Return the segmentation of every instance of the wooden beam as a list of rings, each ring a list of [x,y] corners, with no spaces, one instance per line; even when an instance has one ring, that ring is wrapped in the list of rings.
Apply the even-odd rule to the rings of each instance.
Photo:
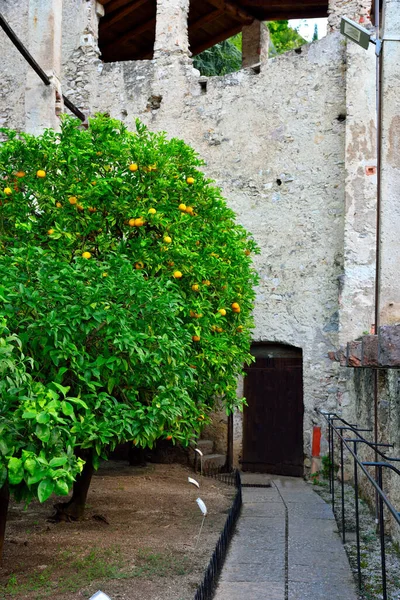
[[[224,14],[222,9],[215,9],[209,13],[199,18],[195,21],[191,22],[189,21],[188,25],[189,31],[194,31],[192,30],[201,29],[205,25],[219,18]]]
[[[240,7],[232,0],[208,0],[212,5],[220,9],[232,18],[241,22],[244,24],[250,24],[257,18],[251,12]]]
[[[111,14],[108,20],[106,15],[103,21],[103,27],[110,27],[116,23],[123,19],[131,13],[147,2],[147,0],[137,0],[134,2],[132,2],[123,8],[114,13],[114,10]]]
[[[107,8],[106,13],[107,13],[107,10],[110,11],[111,12],[118,9],[122,6],[123,6],[127,4],[132,0],[100,0],[101,4],[102,4],[107,7],[108,5],[108,10]]]
[[[106,50],[108,47],[118,45],[123,45],[128,42],[133,38],[138,35],[148,30],[152,27],[156,25],[156,18],[152,16],[152,18],[143,23],[142,24],[127,31],[123,34],[119,36],[116,36],[115,40],[109,42],[103,46],[103,50]]]

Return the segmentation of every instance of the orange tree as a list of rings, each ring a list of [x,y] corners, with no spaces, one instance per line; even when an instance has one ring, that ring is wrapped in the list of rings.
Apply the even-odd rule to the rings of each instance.
[[[78,401],[66,410],[74,421],[71,431],[77,453],[86,463],[67,508],[72,517],[81,517],[93,466],[118,442],[128,440],[141,447],[151,446],[159,437],[186,444],[199,434],[218,398],[229,412],[243,403],[236,395],[236,382],[244,364],[250,360],[249,347],[256,276],[252,268],[250,254],[257,249],[253,240],[235,221],[220,192],[199,169],[202,164],[195,152],[182,141],[149,132],[140,122],[132,133],[120,122],[98,114],[84,130],[76,119],[64,118],[60,134],[50,130],[38,137],[2,130],[7,140],[0,146],[0,177],[2,181],[0,209],[0,315],[7,319],[9,330],[20,337],[24,354],[33,361],[32,380],[48,385],[53,382]]]

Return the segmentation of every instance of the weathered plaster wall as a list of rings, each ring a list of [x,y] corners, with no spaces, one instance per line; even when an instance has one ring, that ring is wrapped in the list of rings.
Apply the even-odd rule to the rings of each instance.
[[[27,69],[27,64],[6,36],[2,30],[0,30],[0,50],[1,62],[0,71],[1,75],[0,98],[0,127],[10,127],[20,129],[24,129],[25,125],[25,85]],[[24,0],[0,0],[0,11],[13,29],[22,39],[26,39],[28,14],[28,3]]]

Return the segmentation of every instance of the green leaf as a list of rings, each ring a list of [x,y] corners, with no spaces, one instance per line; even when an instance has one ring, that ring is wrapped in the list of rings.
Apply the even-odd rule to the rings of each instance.
[[[61,457],[54,457],[54,458],[50,460],[49,465],[51,468],[63,466],[67,461],[67,456],[63,456]]]
[[[32,474],[28,477],[27,482],[29,486],[34,484],[37,483],[47,477],[48,469],[44,469],[42,468],[38,465],[36,465],[36,468]]]
[[[54,489],[54,482],[49,479],[45,479],[40,482],[40,483],[38,487],[38,498],[40,502],[41,503],[45,502],[51,495],[53,493]]]
[[[0,453],[4,456],[8,453],[9,449],[7,444],[4,439],[0,439]]]
[[[25,419],[31,419],[36,418],[37,414],[36,412],[30,411],[26,411],[22,414],[22,418]]]
[[[24,463],[24,469],[31,475],[32,475],[37,467],[37,463],[35,459],[33,458],[28,458]]]
[[[17,485],[23,480],[24,474],[24,470],[22,460],[17,458],[13,457],[9,460],[8,467],[8,474],[9,480],[11,485]]]
[[[109,394],[111,394],[114,388],[116,380],[114,378],[110,377],[107,384],[107,389]]]
[[[58,383],[54,382],[53,381],[53,385],[57,387],[57,388],[63,394],[64,398],[70,389],[70,386],[65,387]],[[62,369],[58,370],[61,371]]]
[[[50,420],[50,415],[46,412],[42,411],[44,412],[39,413],[36,418],[37,422],[41,424],[45,424],[49,422]]]
[[[68,495],[70,488],[66,482],[62,480],[57,480],[55,483],[54,493],[57,495]]]
[[[73,407],[69,402],[63,401],[62,401],[61,405],[61,409],[63,413],[67,416],[69,416],[74,415],[74,411]]]
[[[35,432],[37,437],[43,442],[48,442],[50,438],[51,432],[51,428],[47,425],[38,423],[36,426]]]

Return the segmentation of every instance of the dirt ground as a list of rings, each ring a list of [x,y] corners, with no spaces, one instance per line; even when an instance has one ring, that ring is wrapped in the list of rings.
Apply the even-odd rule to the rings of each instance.
[[[143,468],[126,466],[126,462],[110,462],[104,464],[95,475],[89,493],[85,521],[78,523],[52,523],[47,520],[53,511],[54,497],[44,504],[32,503],[25,511],[22,505],[13,504],[10,508],[3,562],[0,571],[0,599],[37,600],[48,598],[63,600],[87,598],[100,589],[115,600],[192,600],[223,526],[236,489],[213,479],[196,477],[200,483],[200,490],[187,482],[188,475],[194,477],[193,472],[180,465],[150,465]],[[196,500],[199,496],[205,501],[208,512],[197,549],[195,545],[202,519]]]

